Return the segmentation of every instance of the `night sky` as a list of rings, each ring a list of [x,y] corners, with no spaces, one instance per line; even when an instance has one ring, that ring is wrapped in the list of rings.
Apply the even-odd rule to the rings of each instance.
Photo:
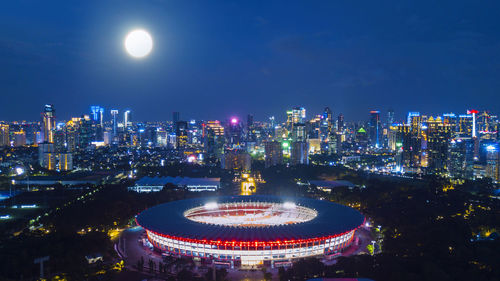
[[[309,117],[329,105],[336,116],[340,111],[350,120],[367,120],[371,109],[387,110],[392,107],[400,118],[410,110],[431,114],[453,111],[460,114],[469,108],[488,109],[498,114],[500,102],[500,1],[412,1],[406,4],[400,1],[221,1],[101,0],[67,1],[16,0],[2,2],[0,9],[0,120],[38,120],[44,103],[54,103],[59,120],[88,113],[90,105],[105,106],[109,119],[109,108],[131,109],[135,120],[171,120],[172,111],[180,111],[182,119],[225,119],[233,115],[244,116],[251,112],[258,121],[273,115],[283,121],[285,109],[300,105],[306,107]],[[150,56],[141,60],[132,59],[124,52],[123,39],[127,32],[136,27],[147,29],[154,37],[154,49]]]

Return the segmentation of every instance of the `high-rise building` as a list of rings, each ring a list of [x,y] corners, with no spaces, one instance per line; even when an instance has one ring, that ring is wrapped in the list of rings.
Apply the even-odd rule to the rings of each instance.
[[[338,148],[339,144],[338,139],[338,135],[334,132],[333,132],[329,134],[328,141],[328,154],[330,155],[339,153],[338,152]]]
[[[413,132],[410,125],[406,124],[397,126],[396,150],[401,151],[401,157],[400,166],[407,168],[419,168],[420,164],[422,140],[420,135],[413,134]]]
[[[91,106],[91,116],[93,121],[98,124],[102,127],[103,126],[104,118],[104,108],[99,106]]]
[[[449,125],[452,132],[453,137],[456,132],[458,123],[457,120],[457,116],[453,113],[446,113],[444,114],[443,115],[443,123]]]
[[[123,124],[124,131],[126,131],[131,127],[132,123],[132,115],[130,110],[126,110],[124,113],[124,117]]]
[[[178,149],[182,149],[186,147],[188,143],[188,125],[186,121],[178,121],[176,124],[176,148]]]
[[[380,111],[372,110],[370,112],[369,133],[371,144],[376,147],[380,147],[381,129],[380,115]]]
[[[466,140],[459,138],[450,140],[448,155],[448,160],[447,167],[450,177],[455,178],[466,178]]]
[[[215,120],[216,121],[209,121],[205,122],[202,126],[203,129],[202,134],[204,146],[205,150],[209,157],[214,157],[218,158],[222,155],[224,143],[224,128],[219,121]]]
[[[333,113],[332,110],[328,107],[327,106],[324,110],[323,114],[323,118],[326,122],[328,128],[328,132],[331,132],[334,128],[333,129],[334,123]]]
[[[22,146],[26,145],[26,133],[22,130],[14,132],[13,133],[13,146],[16,147]]]
[[[306,133],[306,128],[305,124],[301,123],[295,123],[293,126],[292,132],[292,136],[291,136],[293,141],[306,141],[307,136]]]
[[[473,129],[473,118],[472,114],[460,114],[458,118],[458,123],[457,132],[459,136],[464,137],[472,137]]]
[[[447,170],[448,152],[448,148],[451,136],[450,125],[444,124],[442,119],[439,117],[433,118],[432,116],[428,118],[427,123],[426,137],[427,143],[427,164],[429,169],[434,172],[443,172]]]
[[[305,165],[309,164],[309,147],[308,142],[302,141],[294,141],[296,142],[292,142],[291,147],[290,160],[290,164],[293,165],[305,164]]]
[[[226,133],[227,144],[234,147],[235,146],[239,146],[242,140],[242,138],[243,130],[242,125],[239,119],[235,117],[232,117],[226,124],[225,135]]]
[[[492,179],[493,181],[498,182],[500,181],[500,171],[499,167],[500,161],[499,143],[497,142],[498,143],[493,143],[488,145],[486,148],[486,176]]]
[[[227,150],[224,154],[221,160],[221,164],[223,169],[230,170],[251,171],[251,158],[250,154],[245,151],[237,149],[233,150]]]
[[[59,154],[58,155],[58,162],[57,167],[59,171],[68,171],[73,170],[73,157],[72,153],[61,153]]]
[[[50,170],[55,170],[56,168],[56,155],[53,143],[43,142],[45,143],[40,143],[38,147],[39,154],[38,155],[39,161],[39,165],[44,168]]]
[[[387,113],[387,122],[386,126],[387,128],[393,124],[394,124],[395,119],[394,118],[394,110],[390,109],[389,109]]]
[[[283,149],[281,143],[282,142],[274,141],[268,141],[264,143],[265,155],[265,168],[269,167],[283,164]]]
[[[5,146],[10,146],[10,139],[9,132],[10,134],[9,125],[5,124],[0,124],[0,147]]]
[[[118,127],[117,120],[118,110],[112,109],[114,110],[111,110],[112,119],[113,131],[113,137],[114,139],[117,135],[117,125]]]
[[[44,112],[42,114],[42,126],[43,138],[44,142],[53,143],[54,141],[54,132],[56,127],[55,120],[55,110],[54,106],[50,104],[46,104],[44,108]]]
[[[337,130],[338,132],[342,132],[344,128],[344,118],[343,114],[339,114],[337,118]]]

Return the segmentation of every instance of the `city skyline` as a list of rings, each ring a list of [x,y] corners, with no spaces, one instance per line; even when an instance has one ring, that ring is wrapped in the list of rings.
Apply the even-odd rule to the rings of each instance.
[[[352,120],[370,110],[395,109],[397,117],[409,111],[434,112],[461,112],[470,108],[479,109],[498,108],[498,47],[500,36],[496,31],[499,21],[495,14],[499,4],[469,5],[463,1],[446,3],[430,8],[426,3],[389,5],[381,5],[365,2],[366,9],[358,10],[359,4],[322,3],[317,5],[272,2],[265,4],[261,2],[224,4],[220,3],[207,4],[167,3],[160,1],[120,1],[120,5],[98,1],[86,1],[75,6],[64,2],[39,3],[28,1],[20,3],[10,1],[0,13],[0,23],[8,27],[0,39],[0,59],[5,64],[0,76],[1,88],[8,101],[0,105],[0,120],[37,120],[40,104],[50,103],[59,108],[60,118],[69,119],[73,114],[64,115],[63,108],[71,108],[78,112],[86,112],[89,104],[101,104],[106,108],[132,108],[140,120],[166,120],[172,111],[193,112],[193,119],[219,119],[236,114],[253,114],[260,120],[297,105],[304,106],[312,112],[319,112],[326,106]],[[130,59],[123,50],[122,41],[127,31],[134,27],[148,28],[155,41],[155,47],[149,57],[139,61]]]
[[[315,116],[324,114],[324,110],[327,108],[331,111],[331,107],[325,106],[316,111],[313,111],[306,107],[299,105],[287,107],[280,111],[275,111],[268,116],[259,116],[260,118],[256,118],[252,112],[246,113],[234,113],[224,116],[219,113],[219,117],[211,118],[206,117],[196,118],[192,117],[199,115],[192,112],[180,112],[175,110],[169,111],[164,113],[165,118],[150,120],[146,120],[137,118],[136,113],[132,107],[127,107],[123,108],[94,105],[88,105],[86,111],[78,112],[73,112],[63,109],[62,118],[60,113],[61,111],[57,105],[48,103],[44,106],[52,106],[58,110],[55,116],[58,121],[68,121],[74,118],[80,118],[84,116],[88,116],[93,120],[98,120],[93,108],[98,108],[101,110],[99,114],[103,122],[113,122],[113,111],[116,111],[117,116],[116,118],[119,122],[123,122],[125,112],[133,113],[134,118],[134,122],[157,122],[174,121],[172,114],[180,114],[181,118],[177,120],[188,121],[194,120],[201,121],[218,120],[222,122],[229,122],[236,117],[239,121],[244,122],[250,114],[255,121],[266,122],[270,122],[270,118],[274,118],[272,122],[286,122],[286,112],[294,108],[299,108],[307,110],[305,120],[313,119]],[[394,124],[398,123],[400,124],[407,123],[408,117],[413,113],[417,113],[425,116],[434,117],[452,114],[461,115],[470,114],[470,110],[489,113],[494,115],[498,112],[485,108],[477,109],[465,108],[461,111],[448,111],[426,112],[415,109],[404,112],[396,111],[392,108],[382,109],[371,108],[361,115],[348,117],[346,122],[368,122],[368,126],[370,117],[373,112],[379,112],[382,124],[388,119],[390,114]],[[40,118],[41,110],[34,119],[23,118],[14,120],[4,119],[0,119],[0,121],[7,122],[40,122]],[[332,111],[334,120],[340,116],[344,119],[346,117],[343,111]]]

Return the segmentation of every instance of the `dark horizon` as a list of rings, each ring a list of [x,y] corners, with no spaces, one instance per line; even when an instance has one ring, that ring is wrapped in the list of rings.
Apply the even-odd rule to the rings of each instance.
[[[304,106],[310,116],[329,106],[335,114],[344,113],[346,120],[367,120],[369,110],[377,109],[383,112],[393,108],[399,120],[410,110],[434,115],[446,112],[463,113],[468,109],[494,110],[500,106],[498,97],[500,70],[498,19],[495,13],[500,7],[500,3],[492,2],[479,5],[471,1],[451,1],[439,4],[374,2],[336,4],[332,3],[267,2],[235,3],[173,2],[155,1],[121,1],[117,2],[87,1],[78,4],[61,1],[39,3],[35,1],[7,2],[0,13],[0,24],[5,27],[0,38],[0,59],[3,63],[0,78],[1,92],[7,100],[0,104],[0,120],[38,120],[44,104],[51,103],[56,107],[58,118],[65,119],[87,113],[91,104],[104,106],[109,117],[109,110],[131,108],[137,120],[170,120],[172,111],[180,111],[182,118],[225,120],[234,114],[242,118],[252,113],[257,121],[272,116],[282,120],[286,110],[294,106]],[[146,28],[154,39],[154,48],[150,56],[141,60],[135,60],[126,55],[122,46],[125,33],[136,27]]]

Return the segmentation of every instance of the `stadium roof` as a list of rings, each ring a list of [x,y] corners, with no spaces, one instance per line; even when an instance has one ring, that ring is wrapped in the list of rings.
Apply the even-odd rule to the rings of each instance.
[[[176,201],[155,206],[140,213],[136,218],[139,225],[154,232],[175,237],[200,240],[249,242],[258,241],[264,242],[275,241],[286,241],[302,239],[309,239],[337,235],[356,229],[364,223],[364,216],[356,210],[346,206],[330,202],[303,198],[284,198],[273,196],[226,196],[211,198],[200,198]],[[239,227],[200,223],[188,219],[183,215],[186,210],[204,205],[210,202],[224,203],[237,202],[263,202],[276,203],[293,202],[297,205],[315,209],[318,213],[315,218],[309,221],[295,224],[289,224],[260,227]]]

